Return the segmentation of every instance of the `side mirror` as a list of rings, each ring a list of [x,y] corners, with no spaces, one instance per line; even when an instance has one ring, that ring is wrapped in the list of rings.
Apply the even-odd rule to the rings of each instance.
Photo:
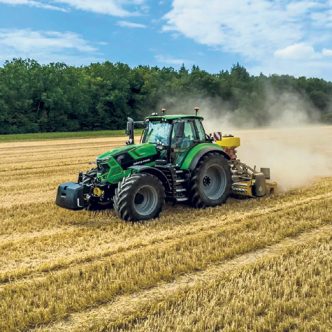
[[[127,145],[134,144],[134,121],[133,119],[128,117],[127,125],[125,133],[128,135],[128,141],[126,143]]]

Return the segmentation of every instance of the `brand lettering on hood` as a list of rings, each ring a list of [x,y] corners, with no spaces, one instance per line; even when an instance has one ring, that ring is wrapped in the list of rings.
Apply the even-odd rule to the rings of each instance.
[[[147,158],[149,159],[145,159],[138,161],[137,160],[134,164],[133,162],[133,165],[138,165],[150,162],[151,160],[151,158]]]

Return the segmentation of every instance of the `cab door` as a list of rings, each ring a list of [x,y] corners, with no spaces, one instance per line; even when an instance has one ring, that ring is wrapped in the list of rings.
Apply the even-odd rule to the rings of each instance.
[[[174,123],[172,132],[171,141],[171,162],[177,165],[181,165],[182,162],[187,153],[191,148],[193,146],[199,141],[197,134],[196,128],[195,127],[194,120],[190,120],[186,119],[187,120],[179,120]]]

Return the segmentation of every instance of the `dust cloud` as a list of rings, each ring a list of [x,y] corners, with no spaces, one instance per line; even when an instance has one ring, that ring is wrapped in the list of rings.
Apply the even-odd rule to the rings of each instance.
[[[238,130],[233,133],[241,137],[241,146],[238,152],[239,158],[244,162],[257,167],[269,167],[271,170],[271,178],[279,183],[278,185],[281,190],[286,190],[299,187],[310,184],[316,177],[332,176],[332,149],[331,145],[332,137],[332,127],[316,126],[305,126],[297,128],[289,128],[245,130]]]
[[[200,114],[205,118],[204,125],[208,134],[220,130],[223,134],[230,134],[241,137],[241,145],[238,149],[238,157],[244,162],[251,166],[264,167],[271,167],[271,179],[278,182],[279,189],[287,190],[309,184],[317,177],[332,176],[332,127],[319,125],[319,113],[309,101],[297,93],[285,93],[279,94],[271,89],[267,89],[264,104],[261,109],[254,112],[241,108],[231,110],[231,106],[219,98],[208,98],[193,96],[187,96],[179,98],[169,98],[162,101],[164,107],[168,107],[173,114],[188,113],[194,114],[194,106],[200,106]]]

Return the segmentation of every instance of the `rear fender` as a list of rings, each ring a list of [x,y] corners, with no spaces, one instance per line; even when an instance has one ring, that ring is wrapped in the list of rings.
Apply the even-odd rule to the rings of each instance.
[[[230,160],[230,158],[228,154],[224,152],[222,148],[221,149],[218,145],[211,143],[203,143],[198,145],[197,145],[190,150],[183,162],[181,166],[181,169],[191,170],[191,171],[195,169],[198,163],[202,157],[208,153],[209,153],[213,152],[218,153],[225,157],[226,160]]]

